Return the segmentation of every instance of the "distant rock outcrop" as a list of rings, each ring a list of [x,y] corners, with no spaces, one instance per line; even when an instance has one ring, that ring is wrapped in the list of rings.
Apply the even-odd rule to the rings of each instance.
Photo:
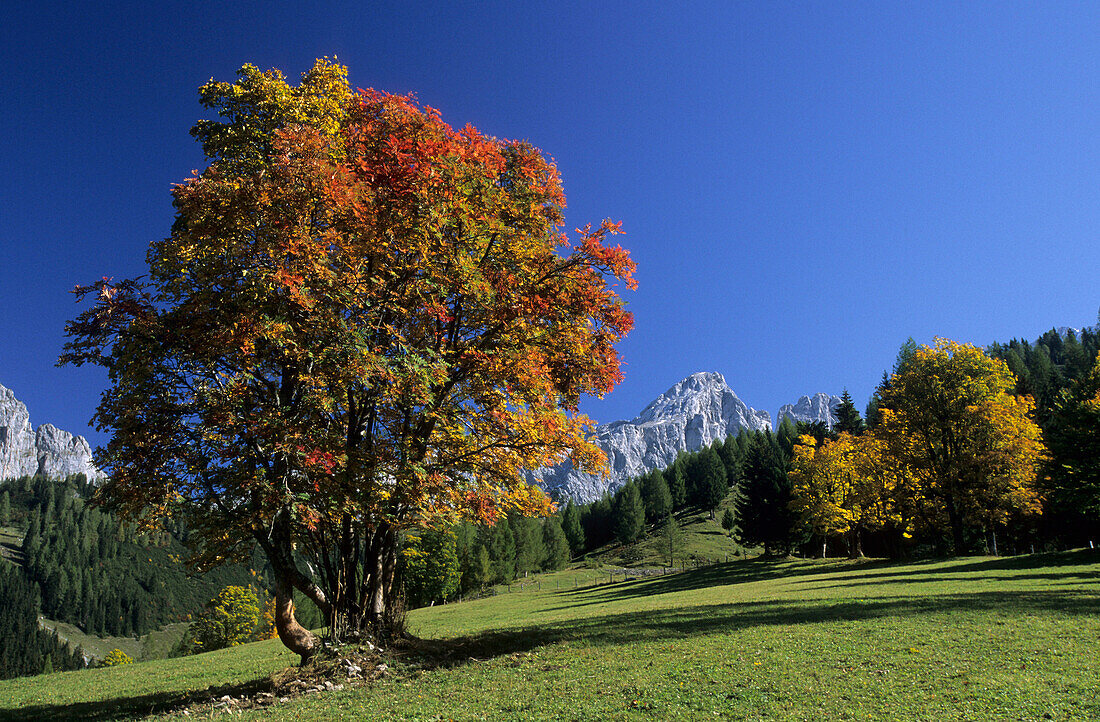
[[[687,377],[652,402],[634,420],[613,422],[596,427],[593,442],[607,453],[611,476],[603,477],[577,472],[568,461],[555,467],[530,473],[532,480],[540,479],[543,487],[556,498],[570,498],[583,503],[598,499],[604,493],[621,487],[626,480],[656,468],[663,468],[672,463],[680,451],[694,451],[742,430],[762,430],[772,428],[769,412],[755,410],[745,405],[730,388],[721,374],[700,372]]]
[[[44,424],[32,430],[28,411],[25,405],[17,399],[12,391],[0,384],[0,479],[18,478],[22,476],[40,474],[53,478],[63,478],[76,473],[83,473],[91,480],[102,478],[103,474],[93,464],[91,447],[84,438],[59,429],[50,424]]]
[[[824,393],[818,393],[813,396],[801,396],[795,404],[782,405],[779,410],[776,417],[776,427],[780,425],[785,417],[789,417],[794,421],[799,421],[812,423],[823,422],[830,430],[837,421],[836,410],[841,403],[841,398],[837,396],[831,396]]]

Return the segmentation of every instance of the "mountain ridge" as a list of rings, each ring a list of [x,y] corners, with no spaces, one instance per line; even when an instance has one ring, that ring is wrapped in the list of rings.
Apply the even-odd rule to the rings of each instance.
[[[26,405],[17,398],[12,390],[0,385],[0,480],[38,475],[54,478],[65,478],[73,474],[82,473],[90,480],[102,479],[104,475],[94,464],[90,446],[85,438],[60,429],[48,423],[33,428],[30,423],[30,416]]]

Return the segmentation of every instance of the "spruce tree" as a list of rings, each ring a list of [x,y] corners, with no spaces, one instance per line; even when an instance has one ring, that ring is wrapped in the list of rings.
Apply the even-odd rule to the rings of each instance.
[[[834,433],[848,433],[854,436],[862,433],[864,429],[864,424],[857,410],[847,389],[845,388],[841,397],[841,402],[838,406],[835,412],[837,420],[833,427]]]
[[[690,502],[702,509],[709,511],[712,519],[716,508],[725,497],[728,491],[728,486],[725,466],[716,452],[710,448],[705,448],[688,459],[686,467],[692,493]]]
[[[595,549],[611,541],[614,537],[614,525],[612,511],[612,498],[606,493],[600,499],[588,505],[582,514],[581,521],[588,548]]]
[[[673,514],[669,513],[666,517],[660,533],[660,544],[662,553],[667,554],[668,562],[669,566],[675,566],[675,558],[683,553],[685,546],[685,535],[676,518]]]
[[[739,509],[740,525],[739,540],[746,546],[763,545],[766,554],[775,551],[787,554],[790,550],[797,518],[790,508],[792,488],[788,473],[790,467],[789,460],[777,436],[767,433],[755,435],[746,459],[744,473],[743,497]]]
[[[515,558],[516,576],[525,576],[540,569],[545,557],[545,550],[539,521],[533,518],[514,515],[509,517],[509,523],[511,527],[515,545]]]
[[[716,450],[726,468],[728,485],[732,487],[737,485],[741,477],[741,460],[742,456],[738,442],[737,437],[731,434],[727,436],[723,443],[717,446]]]
[[[497,583],[508,583],[516,577],[516,549],[514,537],[510,526],[507,520],[501,519],[490,528],[488,548],[492,573],[492,582]]]
[[[736,524],[735,516],[730,508],[726,508],[722,517],[721,524],[722,528],[728,533],[732,535],[734,529]]]

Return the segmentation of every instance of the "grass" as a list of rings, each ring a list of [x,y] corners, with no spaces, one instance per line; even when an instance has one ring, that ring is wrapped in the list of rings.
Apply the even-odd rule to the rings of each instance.
[[[120,666],[54,674],[0,681],[0,719],[41,720],[115,720],[140,718],[210,696],[211,691],[218,694],[237,693],[258,687],[272,674],[296,662],[298,657],[290,653],[275,639],[195,656],[152,661]]]
[[[258,719],[541,719],[956,720],[1030,719],[1083,720],[1100,718],[1100,551],[1007,558],[972,558],[905,564],[827,560],[741,560],[666,577],[573,589],[570,571],[542,577],[542,587],[480,600],[419,610],[410,615],[410,629],[426,641],[396,657],[391,673],[371,687],[301,697],[243,717]],[[79,717],[105,720],[108,705],[133,713],[197,685],[244,683],[291,659],[276,657],[278,644],[264,643],[191,658],[135,665],[129,673],[108,669],[0,683],[0,713],[27,714],[32,718]]]

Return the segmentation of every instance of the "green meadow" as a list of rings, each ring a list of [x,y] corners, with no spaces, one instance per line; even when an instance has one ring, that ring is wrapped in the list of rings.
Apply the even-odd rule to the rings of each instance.
[[[409,615],[410,630],[419,639],[392,652],[387,673],[369,686],[302,696],[242,715],[247,719],[499,720],[712,719],[785,720],[1100,720],[1100,551],[1082,551],[1004,558],[964,558],[903,564],[872,561],[750,559],[733,561],[664,577],[575,588],[578,570],[543,575],[540,584],[479,600],[418,610]],[[294,661],[274,641],[191,657],[0,682],[0,717],[35,719],[124,719],[165,712],[184,701],[208,698],[208,686],[221,694],[264,688],[265,678]],[[211,705],[196,704],[192,714],[209,714]]]

